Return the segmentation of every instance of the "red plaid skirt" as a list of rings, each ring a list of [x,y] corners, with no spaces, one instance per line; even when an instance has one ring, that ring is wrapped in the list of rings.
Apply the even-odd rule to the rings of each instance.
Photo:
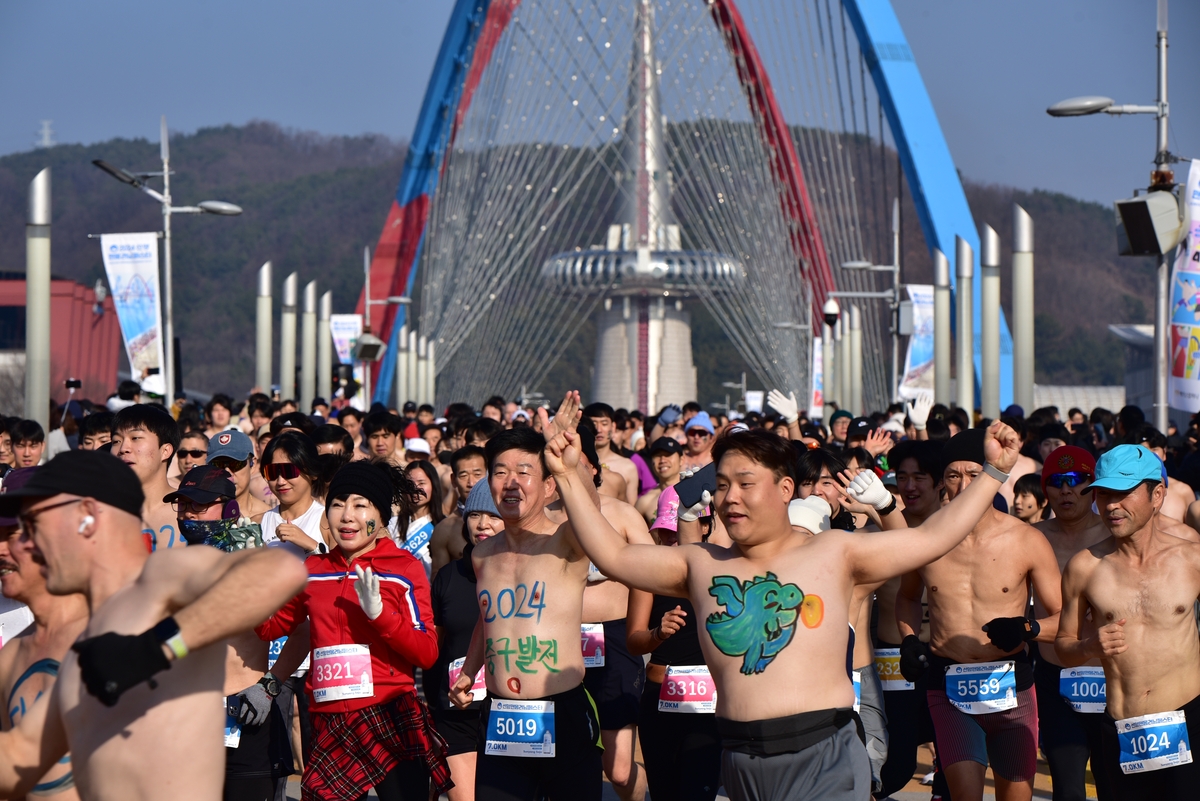
[[[454,786],[446,760],[447,745],[434,727],[428,708],[414,693],[406,693],[392,701],[352,712],[335,714],[312,713],[314,743],[302,780],[302,801],[354,801],[380,782],[400,761],[421,760],[428,767],[432,781],[439,795]]]

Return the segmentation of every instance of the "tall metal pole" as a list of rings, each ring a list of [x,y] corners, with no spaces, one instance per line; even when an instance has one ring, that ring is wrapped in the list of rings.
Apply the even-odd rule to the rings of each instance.
[[[850,353],[851,340],[849,310],[845,309],[841,318],[842,334],[839,344],[839,354],[840,398],[843,408],[854,413],[852,398],[852,373],[853,367]]]
[[[417,389],[415,395],[415,401],[420,405],[427,402],[428,389],[427,352],[427,340],[425,336],[419,336],[417,342],[417,358],[418,362],[417,371]]]
[[[1167,432],[1169,405],[1168,386],[1169,364],[1169,313],[1171,253],[1161,255],[1157,273],[1154,340],[1155,354],[1154,425],[1161,432]],[[1152,186],[1162,183],[1169,189],[1174,177],[1170,172],[1170,155],[1168,151],[1169,113],[1167,82],[1168,54],[1167,23],[1167,0],[1159,0],[1157,19],[1158,78],[1157,93],[1158,97],[1156,171],[1153,177]]]
[[[1000,414],[1000,303],[1001,289],[1000,266],[1000,240],[996,230],[985,224],[982,229],[980,262],[981,268],[981,389],[980,405],[982,416],[996,421]]]
[[[850,365],[850,411],[857,416],[863,414],[863,348],[861,314],[859,309],[855,304],[849,307],[849,321],[850,335],[849,339]]]
[[[828,421],[831,415],[830,404],[833,399],[834,386],[833,381],[834,369],[834,355],[833,328],[827,324],[823,324],[822,333],[822,386],[824,406],[822,412],[824,420]]]
[[[328,291],[320,296],[318,308],[316,338],[316,378],[315,395],[329,402],[332,394],[332,343],[330,325],[332,310],[332,292]]]
[[[272,330],[273,326],[272,291],[272,263],[268,261],[259,269],[256,315],[256,385],[264,392],[268,392],[271,384],[272,362]]]
[[[940,249],[934,249],[934,398],[937,403],[949,405],[952,401],[951,392],[951,363],[952,319],[951,308],[952,297],[949,261]]]
[[[899,311],[900,297],[899,293],[900,283],[900,199],[896,197],[893,204],[892,226],[893,238],[892,287],[893,297],[890,305],[891,315],[892,361],[892,379],[891,383],[892,395],[892,402],[900,402],[899,391]]]
[[[405,401],[417,401],[419,375],[418,370],[418,334],[415,328],[408,331],[407,368],[408,383]]]
[[[402,411],[403,404],[408,400],[409,390],[408,359],[408,330],[407,323],[401,326],[400,333],[397,339],[397,347],[394,356],[396,360],[396,375],[395,379],[396,395],[396,407]]]
[[[1012,334],[1014,346],[1013,369],[1014,402],[1019,405],[1028,413],[1034,406],[1034,371],[1035,367],[1033,225],[1032,218],[1022,207],[1013,203],[1013,241],[1012,288],[1013,325]]]
[[[173,277],[171,231],[172,200],[170,190],[169,148],[167,123],[163,114],[160,123],[160,151],[164,184],[162,209],[164,230],[164,263],[162,299],[163,303],[163,344],[164,362],[162,369],[164,384],[164,398],[169,405],[176,390],[174,354],[173,295]]]
[[[296,349],[296,324],[298,275],[294,272],[285,279],[283,286],[283,300],[281,317],[280,354],[280,394],[281,400],[295,399]]]
[[[314,279],[305,286],[301,324],[301,372],[299,400],[301,411],[306,411],[316,394],[316,359],[317,337],[317,283]]]
[[[369,246],[364,246],[363,253],[364,285],[364,333],[370,332],[371,320],[370,273],[371,256]],[[371,379],[372,364],[364,361],[362,365],[363,377],[364,401],[369,409],[372,404]]]
[[[974,397],[974,378],[973,297],[973,250],[968,242],[960,236],[956,236],[956,262],[957,284],[955,293],[957,297],[957,369],[956,396],[957,406],[967,412],[968,426],[973,425]]]
[[[51,349],[50,338],[51,221],[51,168],[45,168],[36,175],[30,185],[28,213],[26,229],[26,349],[24,418],[39,421],[44,431],[49,432],[50,376]]]
[[[437,406],[436,391],[436,372],[435,349],[435,341],[431,339],[427,343],[427,403],[434,405],[436,410]]]

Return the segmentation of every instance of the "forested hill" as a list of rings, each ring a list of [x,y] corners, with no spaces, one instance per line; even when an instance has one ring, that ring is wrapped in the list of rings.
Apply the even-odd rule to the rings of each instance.
[[[252,382],[255,276],[263,261],[273,261],[277,291],[287,273],[298,271],[301,285],[316,278],[322,291],[332,288],[335,312],[350,311],[361,289],[361,247],[375,243],[392,202],[406,147],[381,136],[331,137],[286,131],[271,123],[257,122],[240,127],[224,126],[171,137],[173,199],[179,205],[214,199],[237,203],[246,210],[240,218],[177,215],[174,226],[176,332],[181,336],[185,385],[198,390],[244,392]],[[1149,322],[1153,303],[1153,264],[1147,260],[1116,257],[1112,209],[1047,192],[1029,192],[967,183],[967,194],[978,223],[988,222],[1000,232],[1008,265],[1012,201],[1019,202],[1033,215],[1036,227],[1038,381],[1044,383],[1121,383],[1123,350],[1105,328],[1109,322]],[[87,234],[161,229],[160,209],[153,201],[91,166],[94,158],[134,171],[160,170],[156,141],[118,139],[90,146],[64,145],[0,158],[0,270],[24,272],[24,230],[28,183],[45,165],[53,168],[53,274],[91,284],[104,275],[99,244]],[[741,360],[713,320],[697,305],[694,309],[694,348],[703,402],[723,399],[722,381],[740,379]],[[537,388],[547,393],[589,384],[594,332],[585,324],[566,355],[553,385]],[[904,280],[930,283],[932,266],[911,202],[904,203]],[[1004,305],[1008,312],[1010,293],[1005,269]]]

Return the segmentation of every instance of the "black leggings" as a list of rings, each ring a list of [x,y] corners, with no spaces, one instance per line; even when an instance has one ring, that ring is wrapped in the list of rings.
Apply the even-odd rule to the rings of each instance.
[[[425,763],[420,760],[401,761],[373,788],[380,801],[428,801],[429,795],[430,774]],[[366,801],[370,793],[365,793],[359,797],[358,801]]]
[[[885,715],[887,720],[888,746],[887,760],[881,770],[881,789],[877,797],[884,798],[901,790],[913,778],[917,765],[917,751],[920,744],[933,741],[933,728],[926,696],[926,682],[921,679],[913,690],[883,691]],[[948,786],[939,765],[935,764],[935,773],[933,793],[949,801],[950,797]],[[882,643],[879,647],[894,647]]]
[[[655,801],[714,801],[720,783],[721,755],[722,749],[714,715],[661,712],[657,709],[661,684],[646,681],[642,692],[638,723],[639,733],[651,798]]]
[[[1086,797],[1086,769],[1089,758],[1093,760],[1093,771],[1099,801],[1110,801],[1112,797],[1108,784],[1108,774],[1102,769],[1100,723],[1103,715],[1076,713],[1061,696],[1059,690],[1061,667],[1043,659],[1038,653],[1035,663],[1035,685],[1038,706],[1040,747],[1048,762],[1052,780],[1054,801],[1083,801]]]
[[[277,780],[270,777],[257,777],[251,778],[226,776],[223,791],[223,801],[273,801],[275,794]]]

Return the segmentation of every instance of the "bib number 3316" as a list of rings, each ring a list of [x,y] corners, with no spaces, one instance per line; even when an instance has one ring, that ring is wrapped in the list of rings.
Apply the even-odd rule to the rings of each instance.
[[[485,746],[485,754],[502,756],[552,758],[555,752],[554,701],[518,701],[494,699],[489,713]]]
[[[1147,772],[1189,764],[1192,760],[1185,713],[1181,711],[1171,711],[1115,721],[1120,751],[1120,768],[1124,774]]]

